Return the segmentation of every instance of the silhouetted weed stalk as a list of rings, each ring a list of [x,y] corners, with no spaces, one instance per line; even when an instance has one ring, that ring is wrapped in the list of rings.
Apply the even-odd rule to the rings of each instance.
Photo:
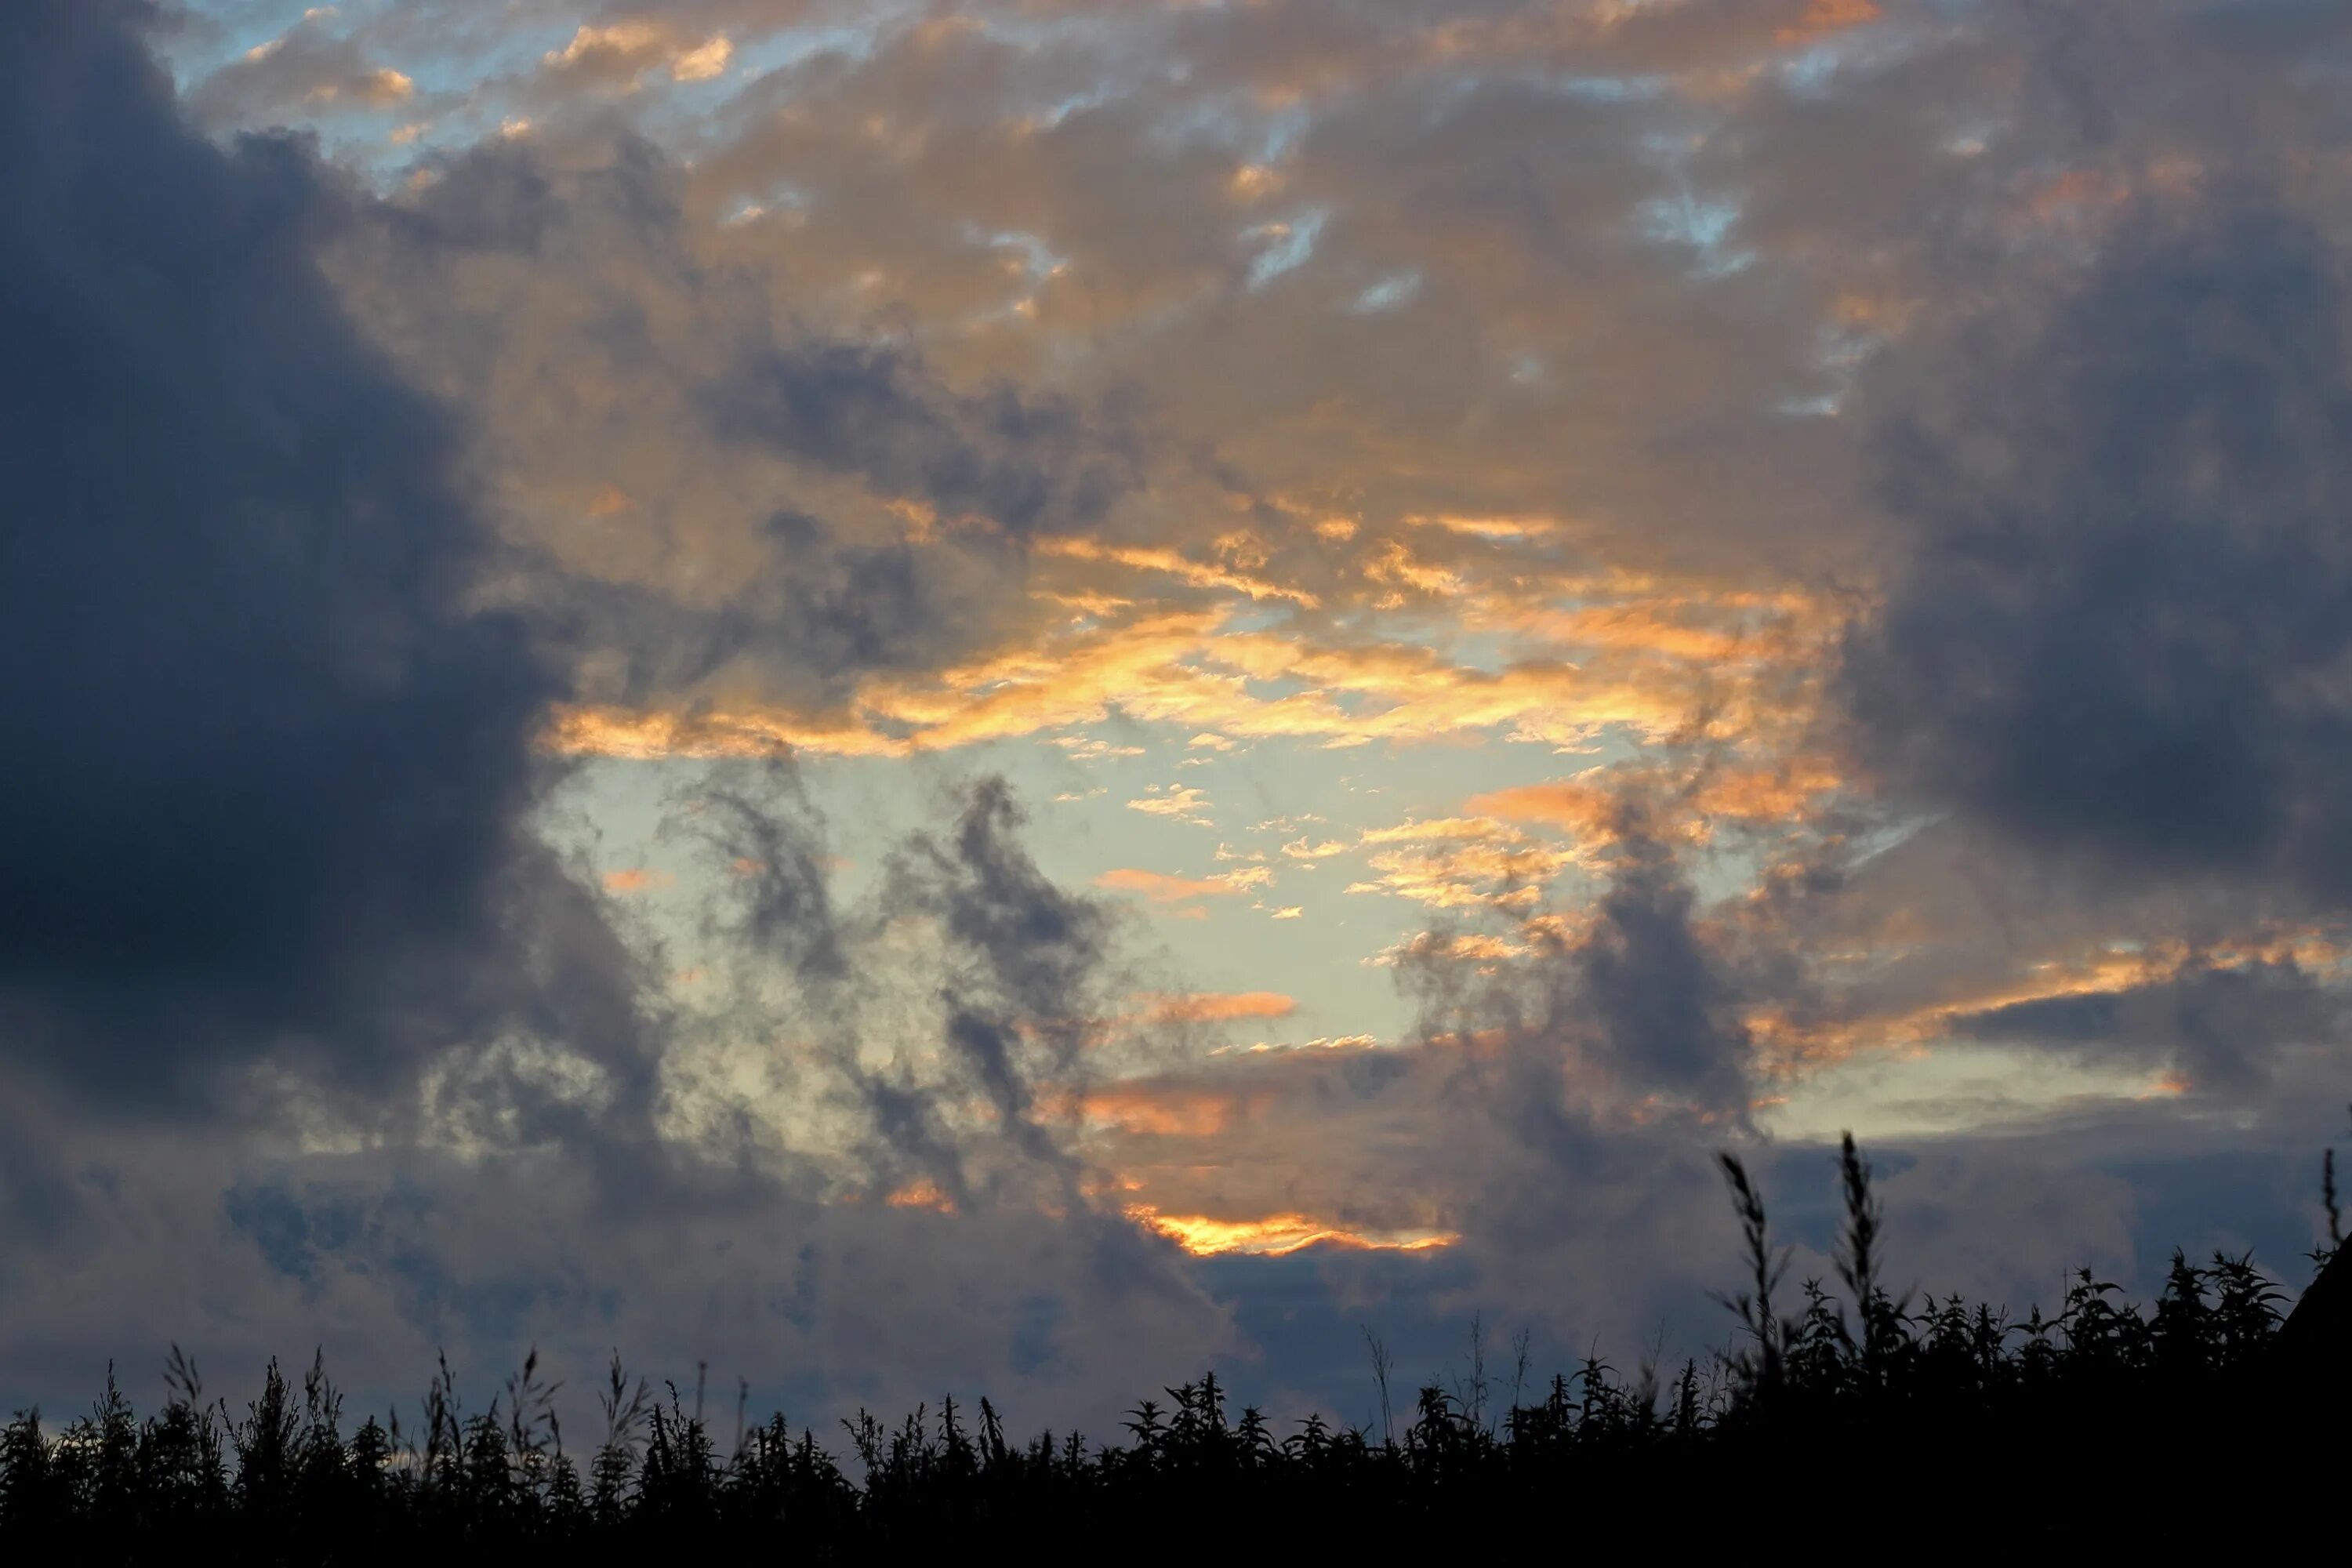
[[[0,1542],[70,1537],[81,1556],[143,1557],[170,1544],[227,1543],[265,1561],[376,1561],[455,1544],[479,1552],[537,1545],[622,1550],[690,1539],[750,1547],[787,1539],[800,1557],[825,1560],[996,1527],[1070,1539],[1208,1509],[1232,1523],[1345,1519],[1368,1531],[1446,1530],[1464,1511],[1583,1480],[1608,1489],[1587,1497],[1758,1499],[1819,1460],[1832,1465],[1852,1509],[1864,1509],[1891,1457],[1980,1466],[2052,1447],[2047,1462],[2084,1474],[2136,1444],[2143,1468],[2171,1437],[2243,1447],[2297,1421],[2293,1392],[2276,1398],[2282,1292],[2245,1255],[2194,1265],[2177,1251],[2156,1300],[2144,1310],[2086,1269],[2073,1277],[2055,1317],[1890,1292],[1884,1286],[1883,1219],[1868,1166],[1848,1135],[1837,1162],[1844,1216],[1833,1259],[1842,1298],[1810,1278],[1784,1312],[1788,1248],[1774,1246],[1760,1190],[1737,1156],[1718,1156],[1741,1229],[1745,1286],[1720,1299],[1738,1322],[1732,1344],[1662,1379],[1653,1357],[1628,1377],[1598,1354],[1530,1389],[1527,1335],[1514,1339],[1508,1407],[1497,1412],[1484,1321],[1474,1320],[1464,1375],[1421,1387],[1401,1431],[1390,1400],[1394,1358],[1367,1328],[1379,1427],[1339,1428],[1311,1414],[1285,1435],[1254,1405],[1234,1413],[1214,1373],[1137,1402],[1110,1444],[1048,1431],[1018,1444],[992,1404],[922,1405],[893,1426],[864,1410],[842,1423],[856,1476],[807,1427],[747,1424],[748,1389],[739,1382],[731,1443],[722,1451],[704,1414],[705,1365],[689,1407],[674,1384],[661,1398],[613,1356],[597,1398],[604,1427],[583,1468],[567,1448],[535,1351],[482,1411],[467,1412],[446,1358],[438,1362],[414,1428],[370,1416],[346,1436],[342,1400],[316,1357],[296,1388],[274,1360],[242,1416],[205,1393],[194,1359],[172,1347],[163,1411],[140,1420],[110,1374],[93,1410],[53,1433],[28,1409],[0,1430]],[[2331,1246],[2311,1255],[2324,1270],[2340,1242],[2332,1150],[2322,1170]],[[1977,1509],[2028,1491],[1984,1490]],[[1149,1536],[1123,1555],[1162,1556]]]

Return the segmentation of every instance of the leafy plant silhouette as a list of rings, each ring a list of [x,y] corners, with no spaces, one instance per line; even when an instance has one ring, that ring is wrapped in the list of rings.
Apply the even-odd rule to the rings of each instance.
[[[55,1550],[74,1562],[145,1561],[166,1552],[234,1550],[249,1561],[321,1563],[489,1556],[551,1549],[590,1558],[698,1547],[835,1562],[956,1548],[1109,1551],[1149,1561],[1200,1554],[1184,1521],[1212,1521],[1239,1540],[1436,1551],[1464,1543],[1472,1521],[1512,1519],[1590,1548],[1628,1518],[1658,1520],[1662,1541],[1752,1542],[1761,1520],[1827,1488],[1849,1527],[1915,1528],[1919,1497],[1937,1500],[1937,1543],[2070,1540],[2085,1548],[2191,1538],[2199,1518],[2165,1501],[2334,1481],[2345,1455],[2341,1411],[2314,1400],[2301,1363],[2281,1351],[2322,1331],[2282,1334],[2284,1290],[2245,1254],[2193,1263],[2179,1251],[2145,1309],[2085,1268],[2071,1277],[2054,1317],[1886,1289],[1884,1217],[1867,1163],[1849,1135],[1840,1148],[1836,1286],[1807,1279],[1793,1314],[1780,1306],[1790,1252],[1773,1242],[1761,1189],[1736,1155],[1719,1157],[1741,1234],[1744,1285],[1720,1299],[1736,1323],[1730,1343],[1664,1377],[1646,1360],[1627,1375],[1594,1350],[1574,1369],[1529,1386],[1526,1337],[1515,1341],[1507,1408],[1498,1409],[1484,1321],[1474,1321],[1465,1376],[1419,1388],[1401,1430],[1388,1400],[1394,1359],[1365,1331],[1381,1414],[1378,1430],[1338,1427],[1311,1413],[1285,1434],[1255,1406],[1237,1413],[1213,1372],[1136,1402],[1113,1444],[1049,1431],[1016,1443],[993,1403],[923,1405],[892,1426],[863,1409],[842,1425],[860,1473],[854,1481],[812,1430],[777,1415],[750,1425],[741,1384],[725,1451],[705,1415],[706,1366],[690,1405],[673,1384],[661,1400],[614,1354],[597,1398],[604,1426],[583,1474],[568,1453],[535,1352],[481,1411],[467,1415],[446,1357],[435,1367],[415,1430],[370,1416],[347,1436],[342,1400],[316,1354],[297,1388],[273,1360],[242,1417],[205,1394],[194,1360],[172,1346],[163,1409],[140,1420],[111,1375],[90,1410],[54,1430],[28,1409],[0,1428],[0,1543]],[[2345,1289],[2331,1244],[2307,1301]],[[2322,1167],[2331,1242],[2338,1241],[2332,1155]],[[2107,1506],[2122,1496],[2147,1501],[2138,1517]]]

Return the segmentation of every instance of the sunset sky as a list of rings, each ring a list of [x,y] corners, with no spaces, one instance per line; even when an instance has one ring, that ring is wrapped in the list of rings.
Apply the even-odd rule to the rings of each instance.
[[[1368,1416],[1363,1329],[1391,1339],[1405,1379],[1447,1376],[1476,1317],[1550,1357],[1705,1353],[1737,1261],[1715,1151],[1761,1169],[1803,1276],[1825,1265],[1833,1141],[1853,1129],[1883,1173],[1899,1282],[2049,1307],[2074,1264],[2144,1289],[2173,1247],[2245,1248],[2299,1287],[2352,1082],[2352,8],[2319,0],[11,0],[0,35],[0,1404],[78,1399],[115,1357],[142,1390],[174,1340],[234,1380],[317,1346],[364,1394],[411,1400],[440,1347],[483,1389],[533,1341],[582,1388],[611,1346],[655,1375],[740,1377],[799,1417],[986,1392],[1020,1425],[1108,1426],[1130,1397],[1213,1364],[1281,1415]]]

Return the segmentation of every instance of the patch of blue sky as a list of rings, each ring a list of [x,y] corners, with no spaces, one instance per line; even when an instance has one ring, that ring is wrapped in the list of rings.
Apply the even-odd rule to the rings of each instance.
[[[1726,199],[1701,197],[1685,191],[1644,202],[1638,210],[1641,230],[1647,238],[1690,251],[1695,255],[1694,272],[1700,277],[1717,278],[1741,271],[1757,258],[1754,250],[1732,244],[1740,215],[1738,203]]]
[[[1495,676],[1527,659],[1527,652],[1506,632],[1465,632],[1454,615],[1442,607],[1421,614],[1406,614],[1402,611],[1372,611],[1368,622],[1384,642],[1428,647],[1456,666]]]
[[[1643,217],[1652,234],[1706,250],[1721,248],[1737,223],[1740,213],[1737,203],[1720,199],[1703,199],[1684,192],[1673,197],[1656,199],[1643,205]]]
[[[1239,1021],[1228,1032],[1233,1044],[1291,1044],[1355,1033],[1392,1040],[1411,1021],[1386,973],[1363,962],[1395,939],[1396,911],[1344,890],[1360,858],[1326,859],[1309,868],[1281,855],[1281,844],[1299,837],[1355,839],[1356,831],[1326,796],[1332,774],[1349,763],[1299,742],[1275,740],[1221,753],[1191,748],[1171,733],[1142,736],[1143,754],[1078,762],[1060,748],[1039,744],[1034,765],[1004,769],[1034,809],[1030,845],[1042,868],[1067,888],[1091,889],[1105,873],[1123,868],[1205,883],[1221,874],[1269,870],[1271,885],[1159,899],[1129,892],[1113,895],[1141,916],[1148,937],[1134,954],[1145,988],[1204,992],[1275,991],[1297,998],[1299,1011],[1289,1018]],[[1198,822],[1138,810],[1129,804],[1169,799],[1187,789],[1198,792]],[[1116,745],[1136,737],[1105,733]]]
[[[1246,286],[1253,289],[1262,288],[1279,276],[1302,267],[1310,258],[1328,215],[1320,209],[1310,209],[1275,226],[1272,231],[1255,231],[1266,235],[1267,242],[1250,264]]]
[[[805,191],[789,183],[779,182],[763,187],[754,194],[740,195],[719,220],[722,226],[731,226],[752,221],[767,214],[804,210],[811,205],[811,198]]]
[[[567,17],[537,25],[522,24],[467,35],[464,50],[452,49],[434,56],[393,59],[384,62],[408,72],[415,79],[420,95],[431,93],[471,94],[487,84],[520,82],[541,72],[547,54],[563,50],[576,35],[582,18]]]
[[[1423,280],[1421,273],[1416,269],[1409,269],[1384,278],[1363,289],[1348,308],[1353,314],[1377,314],[1399,309],[1412,300],[1420,291]]]
[[[831,54],[852,62],[871,58],[883,37],[920,14],[920,6],[872,5],[856,23],[831,22],[822,25],[785,28],[738,40],[728,74],[729,79],[749,82],[781,70],[790,70]]]
[[[1643,131],[1634,138],[1634,144],[1644,156],[1670,170],[1678,169],[1701,144],[1701,140],[1686,126],[1679,128],[1664,128]]]
[[[1288,603],[1273,600],[1235,601],[1228,609],[1223,626],[1229,632],[1289,632],[1302,620],[1302,612]]]
[[[310,0],[191,0],[184,8],[194,25],[163,29],[155,39],[157,49],[183,92],[201,79],[290,31],[309,13],[319,9]],[[356,15],[374,7],[357,5],[347,9]]]
[[[1864,1143],[1957,1136],[2014,1124],[2063,1107],[2082,1111],[2098,1104],[2128,1102],[2149,1093],[2154,1074],[2146,1064],[2070,1057],[2040,1047],[1958,1040],[1927,1042],[1928,1049],[1896,1052],[1866,1051],[1789,1081],[1784,1100],[1759,1110],[1758,1126],[1777,1139],[1825,1142],[1849,1130]]]
[[[1552,90],[1570,99],[1601,104],[1620,104],[1654,101],[1667,95],[1671,79],[1656,76],[1615,76],[1549,75],[1541,79]]]
[[[1348,892],[1370,876],[1362,834],[1407,821],[1458,816],[1476,794],[1558,779],[1635,749],[1627,737],[1603,737],[1597,756],[1570,758],[1493,737],[1422,744],[1378,742],[1335,752],[1313,738],[1237,739],[1229,752],[1189,745],[1191,731],[1113,719],[1059,737],[1023,737],[908,759],[809,757],[800,777],[826,824],[835,893],[846,903],[871,890],[890,851],[912,831],[946,827],[960,784],[991,773],[1005,776],[1032,816],[1024,841],[1045,872],[1065,888],[1093,893],[1105,872],[1126,868],[1205,883],[1219,874],[1265,868],[1270,884],[1173,899],[1113,894],[1140,918],[1130,956],[1143,989],[1282,993],[1298,1001],[1291,1018],[1240,1021],[1217,1037],[1242,1046],[1366,1034],[1391,1043],[1411,1035],[1415,1016],[1377,956],[1432,924],[1436,911],[1386,892]],[[665,827],[707,783],[706,763],[592,761],[577,771],[546,812],[552,837],[588,858],[596,873],[644,870],[652,876],[627,905],[663,939],[674,972],[709,963],[698,921],[724,873]],[[1130,802],[1175,799],[1189,789],[1191,808],[1178,815],[1137,810]],[[1311,860],[1284,855],[1284,845],[1348,847]],[[1569,904],[1591,893],[1573,877],[1556,891]]]
[[[1118,88],[1107,84],[1078,92],[1069,93],[1031,112],[1027,119],[1038,129],[1050,130],[1059,126],[1072,115],[1118,101],[1123,95]]]
[[[991,247],[1015,249],[1024,256],[1027,274],[1033,281],[1044,279],[1067,262],[1067,258],[1054,251],[1042,236],[1017,231],[986,232],[968,224],[965,227],[965,239]]]
[[[1963,121],[1947,134],[1938,144],[1940,151],[1951,157],[1974,158],[1982,155],[2004,129],[2001,121],[1990,119],[1971,119]]]
[[[974,7],[968,18],[992,39],[1033,49],[1054,44],[1089,45],[1111,48],[1134,37],[1140,23],[1151,21],[1148,10],[1112,8],[1107,13],[1096,13],[1081,7],[1060,8],[1040,5],[988,11]],[[906,9],[907,14],[929,15],[939,8],[929,3]]]
[[[1782,86],[1796,96],[1812,98],[1825,96],[1840,66],[1843,64],[1849,52],[1840,40],[1831,40],[1790,54],[1778,60],[1776,69]]]
[[[1441,647],[1445,658],[1454,664],[1490,675],[1498,675],[1515,663],[1523,662],[1525,655],[1511,635],[1492,631],[1460,631],[1440,622],[1427,626],[1425,639],[1432,647]]]
[[[1258,163],[1270,164],[1281,162],[1304,136],[1313,122],[1312,112],[1301,105],[1288,105],[1264,116],[1258,122],[1253,157]]]
[[[282,122],[316,133],[330,157],[387,184],[426,150],[470,142],[499,128],[505,117],[500,94],[481,92],[484,84],[513,79],[537,68],[541,57],[570,39],[576,23],[467,30],[463,47],[420,51],[379,42],[379,36],[398,37],[395,25],[403,19],[397,0],[350,0],[335,5],[304,5],[296,0],[200,0],[189,9],[204,24],[172,31],[160,45],[180,90],[189,90],[215,73],[306,26],[332,39],[359,38],[369,66],[399,70],[412,81],[415,91],[403,101],[355,112],[342,103],[320,115],[291,114]],[[415,139],[395,143],[392,133],[413,123],[421,127]],[[463,105],[455,113],[436,107],[453,103]]]

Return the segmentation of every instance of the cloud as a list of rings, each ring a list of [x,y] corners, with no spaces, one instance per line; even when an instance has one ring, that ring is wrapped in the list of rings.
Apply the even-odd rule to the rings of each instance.
[[[1157,903],[1179,902],[1197,897],[1236,896],[1271,884],[1273,873],[1265,867],[1248,867],[1196,879],[1130,868],[1114,868],[1097,876],[1095,885],[1110,890],[1139,893]]]
[[[415,81],[405,72],[371,60],[362,44],[352,37],[332,36],[332,13],[313,10],[284,35],[256,46],[192,87],[186,98],[189,108],[201,118],[213,123],[268,123],[290,115],[325,117],[390,110],[408,106],[415,96]]]
[[[1294,1212],[1242,1219],[1164,1215],[1150,1205],[1137,1204],[1128,1212],[1141,1223],[1174,1240],[1187,1251],[1200,1256],[1233,1253],[1280,1257],[1311,1247],[1331,1247],[1373,1250],[1421,1251],[1450,1246],[1460,1237],[1443,1231],[1355,1232]]]
[[[1192,825],[1210,826],[1212,821],[1205,814],[1209,802],[1203,792],[1193,786],[1155,786],[1147,795],[1126,803],[1129,809]]]
[[[1651,668],[1593,675],[1560,658],[1556,644],[1496,673],[1449,661],[1440,649],[1401,642],[1330,641],[1309,631],[1236,630],[1228,613],[1150,605],[1108,624],[1056,627],[928,679],[887,676],[860,682],[850,714],[760,706],[698,712],[690,727],[671,714],[613,707],[566,713],[557,734],[565,749],[640,755],[675,728],[693,746],[753,755],[782,735],[811,749],[868,754],[941,749],[1098,722],[1111,714],[1190,728],[1206,723],[1233,737],[1312,739],[1333,750],[1384,741],[1415,744],[1497,731],[1512,741],[1573,750],[1614,728],[1659,741],[1686,730],[1695,715],[1723,705],[1710,674]],[[972,633],[963,623],[945,631],[933,613],[910,628],[906,664],[940,658],[940,638]],[[1253,687],[1294,682],[1304,689],[1263,694]],[[781,641],[793,637],[790,623],[772,635]]]
[[[1532,908],[1556,876],[1578,861],[1574,851],[1538,842],[1494,817],[1454,817],[1409,822],[1364,831],[1358,847],[1380,847],[1365,856],[1371,877],[1348,886],[1350,893],[1385,892],[1442,910]]]
[[[11,1104],[7,1142],[57,1173],[71,1246],[36,1231],[13,1183],[0,1204],[0,1234],[9,1245],[8,1350],[0,1365],[18,1396],[62,1407],[113,1358],[143,1408],[161,1391],[151,1370],[172,1342],[193,1347],[215,1389],[235,1400],[256,1389],[265,1360],[295,1342],[317,1346],[357,1410],[413,1409],[417,1371],[445,1351],[468,1393],[495,1386],[530,1344],[566,1384],[565,1429],[597,1420],[587,1393],[614,1344],[645,1373],[690,1380],[698,1360],[749,1379],[755,1409],[782,1407],[819,1426],[860,1404],[910,1407],[940,1386],[988,1387],[1024,1426],[1105,1419],[1137,1376],[1187,1376],[1232,1340],[1229,1315],[1176,1277],[1181,1253],[1122,1218],[1102,1230],[1029,1211],[819,1202],[708,1173],[692,1203],[666,1183],[661,1205],[611,1205],[582,1168],[553,1151],[465,1162],[318,1152],[255,1164],[168,1131],[137,1140],[79,1139],[73,1159],[28,1136]]]
[[[499,552],[460,476],[462,446],[445,411],[409,388],[349,322],[316,261],[354,202],[291,138],[246,138],[221,151],[184,125],[165,79],[128,30],[134,8],[38,0],[13,14],[0,76],[0,168],[13,239],[0,257],[0,329],[15,346],[0,368],[0,467],[28,525],[0,531],[0,700],[16,718],[25,762],[0,779],[1,855],[27,890],[0,910],[0,1006],[9,1058],[32,1062],[117,1107],[223,1098],[233,1069],[265,1061],[370,1098],[395,1090],[441,1053],[511,1031],[561,1042],[625,1104],[644,1101],[651,1063],[628,958],[583,888],[528,829],[543,770],[531,740],[564,685],[518,616],[472,603]]]
[[[664,23],[649,19],[629,19],[604,25],[582,24],[563,48],[546,52],[541,68],[556,79],[634,90],[650,71],[664,68],[672,79],[680,83],[709,81],[725,73],[734,47],[725,35],[712,35],[698,42],[688,42]]]
[[[2179,1088],[2236,1098],[2267,1086],[2271,1063],[2293,1047],[2338,1046],[2345,1040],[2347,1004],[2340,989],[2290,960],[2237,963],[2193,961],[2149,984],[2010,1003],[1954,1017],[1950,1026],[1964,1038],[2025,1043],[2095,1060],[2117,1058],[2178,1071]]]
[[[1884,491],[1907,551],[1881,611],[1852,636],[1842,675],[1860,756],[1906,798],[1967,812],[2033,851],[2087,858],[2126,878],[2220,879],[2294,889],[2333,907],[2352,890],[2352,822],[2336,784],[2352,761],[2352,711],[2337,677],[2352,645],[2352,562],[2337,522],[2352,503],[2352,373],[2345,363],[2342,257],[2310,226],[2256,195],[2233,194],[2179,212],[2152,202],[2134,211],[2085,279],[2043,311],[2028,300],[1980,324],[1885,394],[1895,405],[1880,438]]]
[[[855,471],[885,493],[919,500],[944,521],[974,516],[1021,537],[1093,521],[1134,481],[1133,458],[1114,433],[1097,431],[1076,408],[1000,384],[970,395],[950,395],[926,375],[920,362],[901,349],[852,343],[814,343],[747,355],[704,395],[708,416],[723,434],[833,468]],[[1085,548],[1087,542],[1062,540],[1040,548]]]
[[[435,178],[369,208],[331,251],[337,281],[378,339],[412,377],[446,389],[465,416],[470,458],[499,479],[505,526],[528,554],[499,585],[534,621],[593,706],[569,710],[559,732],[572,742],[638,753],[669,741],[756,758],[775,742],[882,753],[905,748],[908,725],[875,724],[845,702],[870,683],[929,678],[1052,617],[1052,606],[1026,594],[1038,531],[1091,527],[1134,489],[1142,449],[1105,398],[1087,406],[992,379],[966,386],[907,344],[825,330],[758,287],[698,210],[688,169],[642,139],[563,133],[484,142],[432,163]]]
[[[1091,562],[1108,562],[1141,571],[1165,574],[1196,586],[1223,588],[1238,592],[1253,600],[1287,599],[1311,610],[1320,602],[1307,591],[1268,582],[1238,571],[1192,561],[1171,550],[1150,547],[1106,545],[1091,539],[1057,537],[1039,540],[1038,548],[1043,554]],[[1196,738],[1192,743],[1212,745],[1220,750],[1230,749],[1231,741],[1213,735]]]
[[[1487,1040],[1508,1073],[1529,1079],[1526,1115],[1551,1120],[1570,1106],[1654,1104],[1740,1124],[1747,1115],[1754,1052],[1742,1010],[1750,983],[1722,937],[1701,927],[1697,900],[1673,847],[1656,835],[1648,802],[1631,795],[1619,799],[1618,843],[1604,890],[1584,921],[1564,925],[1530,921],[1518,934],[1526,961],[1496,967],[1481,964],[1440,937],[1405,954],[1402,978],[1423,1001],[1425,1029],[1453,1038]]]
[[[1108,910],[1092,900],[1063,890],[1042,873],[1015,836],[1026,819],[1003,780],[991,778],[967,787],[953,835],[944,840],[919,833],[891,862],[884,906],[901,914],[920,914],[938,923],[952,965],[936,994],[942,1010],[941,1051],[960,1083],[987,1104],[994,1136],[1028,1167],[1014,1175],[1051,1180],[1046,1205],[1067,1209],[1079,1204],[1079,1167],[1060,1136],[1038,1113],[1039,1085],[1077,1082],[1082,1050],[1099,1035],[1108,1008],[1099,991],[1112,931]],[[969,1202],[974,1190],[971,1163],[957,1158],[931,1174],[960,1204]],[[893,1089],[876,1103],[888,1106]]]
[[[1279,993],[1259,991],[1244,993],[1210,993],[1173,995],[1151,999],[1146,1016],[1158,1022],[1213,1022],[1287,1017],[1297,1010],[1297,999]]]
[[[1566,780],[1537,784],[1522,785],[1475,796],[1465,804],[1465,811],[1516,821],[1533,821],[1570,830],[1588,837],[1605,837],[1612,831],[1620,813],[1614,797],[1603,784]]]

